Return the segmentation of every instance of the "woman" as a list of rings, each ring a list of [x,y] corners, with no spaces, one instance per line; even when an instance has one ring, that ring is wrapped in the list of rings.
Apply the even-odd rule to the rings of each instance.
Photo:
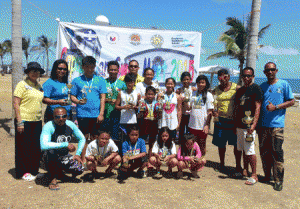
[[[179,130],[182,114],[182,100],[180,95],[175,93],[174,90],[176,83],[174,79],[172,78],[167,78],[165,82],[166,89],[166,93],[164,95],[160,95],[157,97],[161,98],[162,97],[163,106],[162,111],[161,118],[158,123],[158,128],[160,129],[163,127],[168,127],[170,130],[170,138],[174,141],[175,141],[176,135],[177,130]]]
[[[237,149],[237,137],[234,130],[233,111],[234,97],[239,86],[233,82],[229,82],[230,78],[229,72],[225,69],[218,70],[218,78],[220,85],[216,87],[213,91],[213,96],[214,94],[216,99],[215,103],[217,107],[217,111],[214,112],[214,117],[219,119],[219,121],[215,122],[214,129],[213,139],[212,143],[218,147],[220,162],[220,168],[218,169],[223,169],[225,165],[225,160],[226,144],[233,145],[234,147],[234,153],[236,161],[236,176],[240,178],[242,174],[240,172],[242,171],[241,164],[241,153]]]
[[[145,82],[141,82],[137,84],[136,85],[136,90],[139,95],[141,95],[141,98],[144,99],[145,95],[145,91],[148,86],[152,86],[157,90],[159,86],[158,83],[153,82],[154,74],[154,70],[151,68],[146,68],[143,73],[144,81]]]
[[[61,59],[54,61],[50,77],[43,85],[44,95],[43,103],[47,104],[47,106],[44,117],[44,122],[46,123],[49,121],[53,120],[53,110],[57,107],[64,106],[64,107],[67,111],[68,116],[70,119],[71,115],[71,107],[70,103],[68,106],[68,89],[66,85],[68,82],[68,66],[66,61]]]
[[[37,81],[41,74],[45,72],[37,62],[31,62],[27,64],[27,69],[24,71],[27,76],[25,80],[19,82],[15,88],[13,101],[16,118],[15,119],[15,162],[16,178],[22,178],[27,181],[31,181],[35,179],[38,173],[40,157],[40,136],[42,129],[42,101],[44,96],[42,87]]]

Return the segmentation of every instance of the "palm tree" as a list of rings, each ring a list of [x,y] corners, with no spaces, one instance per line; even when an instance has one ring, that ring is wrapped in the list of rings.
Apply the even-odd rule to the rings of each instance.
[[[0,52],[1,66],[3,69],[3,58],[6,53],[7,53],[5,49],[4,43],[0,43]]]
[[[7,40],[4,41],[3,44],[5,52],[10,54],[12,57],[12,41],[7,39]]]
[[[44,60],[46,56],[47,61],[46,68],[45,70],[47,76],[48,75],[49,63],[49,52],[54,53],[50,48],[53,47],[55,47],[55,42],[54,42],[50,39],[49,39],[44,35],[41,36],[37,38],[38,45],[32,47],[31,50],[31,51],[38,52],[40,53],[38,57],[39,58],[42,54]]]
[[[29,52],[30,44],[30,38],[28,37],[22,37],[22,49],[24,53],[26,61],[26,66],[28,63]]]
[[[216,54],[211,55],[206,59],[209,60],[224,57],[230,57],[230,59],[236,59],[238,60],[240,64],[239,65],[240,71],[243,69],[247,52],[248,42],[247,44],[248,37],[250,30],[250,15],[248,18],[247,25],[246,25],[241,21],[235,17],[229,17],[228,16],[226,24],[231,27],[230,28],[222,34],[218,40],[226,45],[225,46],[225,51],[216,53]],[[260,40],[271,25],[272,24],[268,24],[268,25],[264,27],[259,31],[258,36],[258,40]],[[259,48],[263,47],[263,45],[259,45]]]

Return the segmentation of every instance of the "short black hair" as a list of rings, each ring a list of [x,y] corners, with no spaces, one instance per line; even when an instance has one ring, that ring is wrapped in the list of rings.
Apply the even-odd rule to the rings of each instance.
[[[189,72],[183,72],[181,75],[181,80],[180,78],[181,82],[182,82],[185,77],[188,76],[191,80],[191,76]]]
[[[128,65],[129,63],[129,66],[131,62],[136,62],[137,62],[138,66],[139,64],[137,60],[133,60],[129,61]]]
[[[98,130],[97,133],[98,131],[97,135],[99,136],[104,133],[107,133],[110,137],[111,135],[110,131],[104,130]]]
[[[275,65],[276,70],[277,68],[276,64],[273,62],[269,62],[265,64],[264,68],[264,70],[266,66],[270,64],[271,64]]]
[[[151,68],[145,68],[143,72],[143,76],[145,76],[145,73],[149,70],[153,72],[153,74],[155,74],[154,70]]]
[[[156,93],[156,89],[152,86],[148,86],[145,91],[146,94],[148,91],[153,91],[155,95]]]
[[[128,82],[135,82],[137,76],[132,73],[129,73],[125,75],[124,81],[125,83]]]
[[[172,80],[175,86],[176,86],[176,82],[174,78],[170,77],[171,78],[167,78],[165,81],[165,85],[169,80]]]
[[[119,69],[119,63],[116,61],[109,61],[107,64],[107,68],[108,70],[111,65],[116,65]]]
[[[245,67],[242,71],[242,75],[244,75],[244,71],[247,70],[253,71],[252,72],[253,77],[254,75],[254,69],[251,67]]]
[[[227,69],[223,68],[218,71],[218,76],[221,76],[222,74],[229,75],[229,71]]]
[[[90,56],[87,56],[83,58],[82,61],[82,66],[91,65],[96,65],[96,59],[94,57]]]
[[[57,59],[59,60],[56,60],[53,64],[50,77],[53,80],[57,80],[57,71],[58,65],[62,64],[62,63],[66,65],[66,66],[68,70],[68,64],[65,60],[61,59]],[[64,83],[68,83],[68,81],[69,71],[67,70],[67,72],[65,76],[63,77],[62,82]]]
[[[133,131],[140,131],[139,127],[136,125],[131,125],[133,126],[129,126],[127,130],[126,130],[128,135]]]

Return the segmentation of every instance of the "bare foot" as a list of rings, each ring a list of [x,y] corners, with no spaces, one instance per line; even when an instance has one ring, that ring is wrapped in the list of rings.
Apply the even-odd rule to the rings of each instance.
[[[50,182],[49,187],[49,189],[52,190],[59,190],[60,188],[58,184],[56,179],[55,178]]]

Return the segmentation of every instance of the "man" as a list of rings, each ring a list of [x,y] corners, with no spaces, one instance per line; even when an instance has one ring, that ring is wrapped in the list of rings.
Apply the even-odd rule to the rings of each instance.
[[[49,122],[44,125],[40,139],[41,150],[45,151],[43,156],[46,166],[50,175],[50,179],[49,190],[58,190],[59,186],[57,182],[57,177],[63,170],[70,173],[74,175],[78,175],[83,172],[82,161],[80,155],[82,152],[85,143],[85,139],[82,133],[73,122],[67,120],[67,112],[65,108],[61,107],[55,108],[53,113],[54,117],[54,120]],[[70,152],[74,152],[76,149],[74,145],[69,142],[73,134],[79,141],[78,148],[74,157],[68,153]]]
[[[98,132],[98,129],[100,129],[100,124],[104,119],[105,101],[105,97],[107,92],[106,87],[105,80],[101,77],[94,75],[96,64],[96,60],[92,56],[88,56],[82,59],[82,66],[84,73],[83,75],[74,79],[72,83],[73,86],[71,90],[71,99],[77,106],[77,111],[78,125],[80,129],[84,135],[88,143],[94,139]],[[83,150],[82,155],[82,159],[84,159],[87,143]]]
[[[109,131],[113,140],[118,140],[119,136],[119,134],[118,136],[119,131],[120,111],[115,110],[115,103],[119,92],[126,89],[126,83],[122,81],[117,79],[117,78],[119,71],[119,63],[116,61],[111,61],[109,62],[108,63],[108,71],[109,77],[105,80],[106,82],[107,93],[106,95],[105,116],[104,122],[102,124],[103,129]]]
[[[243,156],[244,166],[243,175],[248,177],[248,166],[250,162],[252,172],[252,176],[244,183],[247,185],[254,185],[258,180],[256,170],[257,160],[255,150],[256,127],[258,122],[262,100],[263,93],[259,85],[253,83],[254,74],[254,70],[250,67],[246,67],[242,72],[241,76],[244,84],[244,86],[238,89],[235,97],[234,110],[234,118],[235,126],[237,134],[237,150],[241,152],[243,151]],[[246,122],[248,122],[248,126]]]
[[[273,174],[275,182],[274,187],[275,191],[281,191],[283,187],[284,167],[284,159],[282,146],[284,139],[284,124],[285,120],[286,108],[290,107],[295,103],[290,85],[285,81],[277,78],[276,75],[278,71],[276,64],[272,62],[268,62],[264,68],[264,73],[266,76],[268,81],[261,84],[264,96],[264,100],[262,104],[261,113],[259,136],[260,151],[265,177],[262,181],[269,182],[271,179],[271,169],[273,165],[274,167]]]
[[[136,88],[136,84],[140,82],[143,82],[144,81],[144,77],[140,76],[138,73],[139,67],[139,63],[135,60],[131,60],[129,63],[128,70],[129,68],[129,73],[133,73],[136,77],[135,82],[134,89]],[[124,75],[120,77],[119,80],[124,81],[125,75]]]

